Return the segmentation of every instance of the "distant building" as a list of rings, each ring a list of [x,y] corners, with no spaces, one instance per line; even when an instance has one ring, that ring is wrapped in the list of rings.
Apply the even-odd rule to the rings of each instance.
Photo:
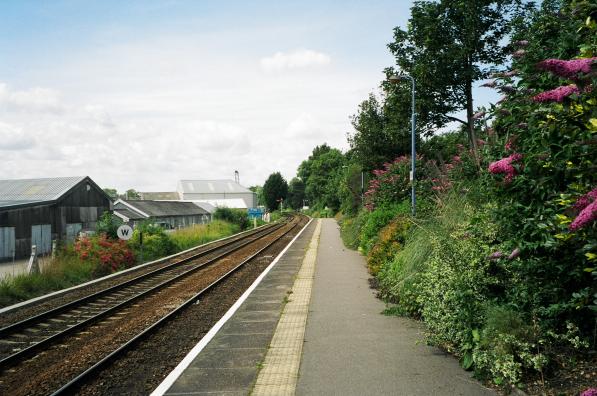
[[[240,209],[245,209],[255,207],[257,203],[257,198],[256,194],[233,180],[182,180],[178,182],[177,191],[181,200],[186,201],[201,202],[205,202],[217,207],[224,207]]]
[[[48,254],[51,250],[52,240],[73,241],[80,231],[95,231],[97,221],[104,212],[112,210],[112,203],[110,197],[88,177],[62,177],[58,178],[0,180],[0,262],[15,258],[24,258],[30,255],[32,245],[36,245],[38,254]]]
[[[146,220],[150,220],[156,223],[161,223],[168,226],[168,228],[178,228],[185,227],[197,224],[205,224],[211,222],[211,213],[191,202],[173,201],[132,200],[125,200],[119,199],[114,204],[114,215],[123,221],[135,225]]]
[[[178,192],[138,192],[141,200],[147,200],[168,201],[177,201],[181,199]]]

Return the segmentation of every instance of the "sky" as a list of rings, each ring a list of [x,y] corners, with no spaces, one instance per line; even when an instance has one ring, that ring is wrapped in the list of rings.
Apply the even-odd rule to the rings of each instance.
[[[348,149],[346,135],[353,132],[350,119],[369,92],[378,92],[384,68],[395,64],[386,44],[392,42],[394,26],[406,26],[412,1],[248,1],[85,1],[79,0],[31,1],[0,1],[0,179],[70,176],[89,176],[102,187],[143,191],[174,191],[179,179],[234,179],[234,171],[239,170],[241,185],[262,185],[270,173],[278,171],[288,180],[295,176],[297,168],[316,145],[326,143],[344,151]],[[481,102],[491,99],[487,92],[481,92]]]

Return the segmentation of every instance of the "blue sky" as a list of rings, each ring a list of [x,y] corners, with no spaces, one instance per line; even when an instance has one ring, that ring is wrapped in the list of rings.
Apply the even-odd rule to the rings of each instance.
[[[243,185],[261,184],[271,172],[280,171],[289,179],[314,146],[324,142],[346,150],[346,133],[351,131],[349,117],[369,92],[377,90],[384,68],[394,63],[386,45],[392,40],[393,27],[407,23],[411,1],[303,1],[299,2],[241,1],[2,1],[0,9],[0,176],[6,178],[89,175],[106,188],[173,191],[179,178],[231,178],[235,169],[239,169]]]

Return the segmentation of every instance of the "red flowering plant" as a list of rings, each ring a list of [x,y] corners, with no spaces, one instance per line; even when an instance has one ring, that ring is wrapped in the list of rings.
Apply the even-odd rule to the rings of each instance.
[[[385,163],[382,169],[373,170],[374,177],[369,183],[369,187],[365,194],[365,206],[370,212],[376,208],[394,204],[410,199],[412,185],[410,181],[411,163],[411,156],[399,156],[392,162]],[[440,164],[435,160],[426,160],[422,155],[418,155],[416,161],[416,191],[417,199],[422,206],[433,197],[445,192],[451,188],[454,180],[462,177],[463,162],[472,162],[472,156],[463,150],[449,160]]]
[[[73,250],[80,260],[91,262],[95,265],[94,276],[103,276],[131,266],[135,263],[135,258],[133,252],[127,245],[125,241],[109,239],[104,233],[97,236],[80,238],[74,243]]]

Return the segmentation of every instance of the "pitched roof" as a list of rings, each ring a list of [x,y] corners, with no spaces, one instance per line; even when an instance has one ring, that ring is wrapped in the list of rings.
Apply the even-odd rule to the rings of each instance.
[[[178,184],[178,191],[184,193],[190,194],[195,193],[209,194],[210,193],[214,194],[219,193],[251,193],[253,192],[232,180],[180,180]]]
[[[49,178],[27,179],[0,180],[0,207],[25,205],[35,203],[52,202],[57,200],[79,183],[88,177],[83,176],[67,177]]]
[[[178,200],[180,199],[179,194],[178,192],[138,192],[142,200]]]
[[[145,214],[151,217],[165,217],[174,216],[199,215],[208,214],[208,212],[191,202],[173,201],[161,201],[139,200],[118,200],[116,204],[122,202],[132,210]]]

